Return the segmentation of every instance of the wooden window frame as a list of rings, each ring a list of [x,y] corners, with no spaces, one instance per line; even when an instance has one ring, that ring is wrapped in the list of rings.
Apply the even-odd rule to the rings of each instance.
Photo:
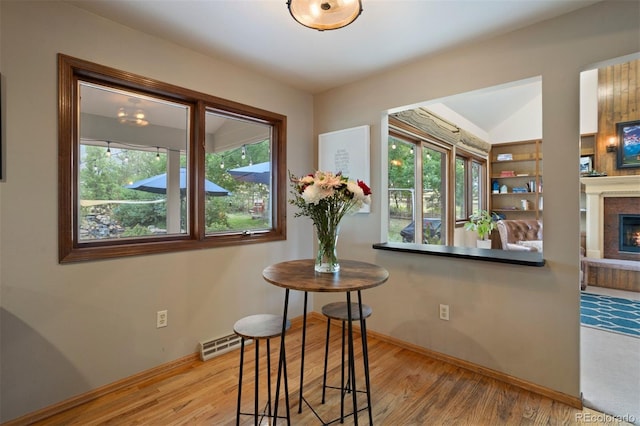
[[[286,190],[287,184],[286,167],[286,116],[180,87],[124,71],[60,54],[58,60],[58,210],[59,263],[63,263],[189,250],[253,243],[259,243],[286,239]],[[78,132],[79,104],[77,92],[79,81],[86,81],[142,93],[186,104],[191,107],[188,164],[190,180],[189,185],[189,228],[186,234],[119,240],[94,240],[87,242],[80,242],[77,235],[78,223],[78,204],[79,136]],[[214,109],[272,125],[272,140],[271,161],[272,173],[271,194],[273,198],[272,211],[272,228],[257,233],[237,231],[205,235],[204,188],[199,182],[204,182],[205,132],[205,112]]]

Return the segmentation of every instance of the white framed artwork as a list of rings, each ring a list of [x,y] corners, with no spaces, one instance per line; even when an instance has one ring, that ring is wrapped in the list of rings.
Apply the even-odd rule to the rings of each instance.
[[[357,127],[325,133],[319,135],[318,146],[318,169],[323,171],[340,172],[345,176],[352,180],[361,180],[370,186],[370,129],[369,125],[365,125]],[[370,213],[370,205],[364,205],[358,213]]]

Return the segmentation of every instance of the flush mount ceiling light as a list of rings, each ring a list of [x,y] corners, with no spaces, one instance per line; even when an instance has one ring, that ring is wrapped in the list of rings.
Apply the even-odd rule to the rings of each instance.
[[[288,8],[293,18],[301,24],[307,27],[321,31],[341,28],[346,26],[353,22],[359,16],[362,11],[361,0],[287,0]]]
[[[132,111],[128,111],[123,107],[121,107],[118,112],[118,119],[120,123],[133,125],[142,127],[149,124],[148,120],[145,119],[145,115],[143,110],[139,109]]]
[[[150,123],[145,118],[145,113],[141,108],[137,108],[137,103],[140,101],[136,99],[128,99],[132,103],[132,107],[128,108],[124,107],[119,108],[117,115],[118,119],[120,123],[132,125],[142,127],[146,126]]]

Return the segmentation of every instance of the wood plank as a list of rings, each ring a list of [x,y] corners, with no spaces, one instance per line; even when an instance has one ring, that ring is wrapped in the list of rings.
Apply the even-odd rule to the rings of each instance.
[[[628,269],[626,265],[607,264],[596,259],[592,264],[587,259],[585,268],[588,269],[587,274],[587,284],[592,286],[631,291],[640,292],[640,271]]]
[[[595,170],[606,172],[611,176],[640,174],[640,169],[617,169],[617,157],[615,153],[607,153],[606,148],[610,143],[610,137],[616,138],[616,123],[640,119],[640,88],[637,83],[640,75],[640,60],[635,60],[625,63],[612,65],[604,68],[600,68],[598,72],[598,131],[596,141]]]

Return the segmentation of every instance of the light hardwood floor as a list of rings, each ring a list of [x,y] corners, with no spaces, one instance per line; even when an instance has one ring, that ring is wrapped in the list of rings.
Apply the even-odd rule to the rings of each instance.
[[[593,411],[576,409],[556,401],[462,368],[411,351],[369,336],[369,350],[374,424],[383,425],[522,425],[621,424]],[[33,424],[46,425],[235,425],[239,353],[238,349],[205,362],[196,361],[124,389],[118,390]],[[305,382],[305,396],[325,419],[332,419],[339,414],[339,390],[328,390],[326,405],[320,404],[326,323],[315,316],[308,322]],[[286,337],[292,425],[320,425],[310,409],[303,405],[302,414],[297,411],[300,369],[300,322],[295,322]],[[249,345],[246,350],[245,380],[243,387],[243,411],[252,411],[254,345]],[[337,385],[340,379],[339,326],[332,329],[332,355],[329,362],[329,383]],[[273,375],[275,380],[278,338],[272,342]],[[359,414],[359,425],[369,424],[366,410]],[[253,424],[253,418],[243,417],[240,424]],[[364,395],[358,395],[361,406],[366,402]],[[353,424],[353,418],[348,418],[344,424]],[[261,344],[261,352],[264,357],[265,345]],[[284,403],[281,397],[280,413]]]

